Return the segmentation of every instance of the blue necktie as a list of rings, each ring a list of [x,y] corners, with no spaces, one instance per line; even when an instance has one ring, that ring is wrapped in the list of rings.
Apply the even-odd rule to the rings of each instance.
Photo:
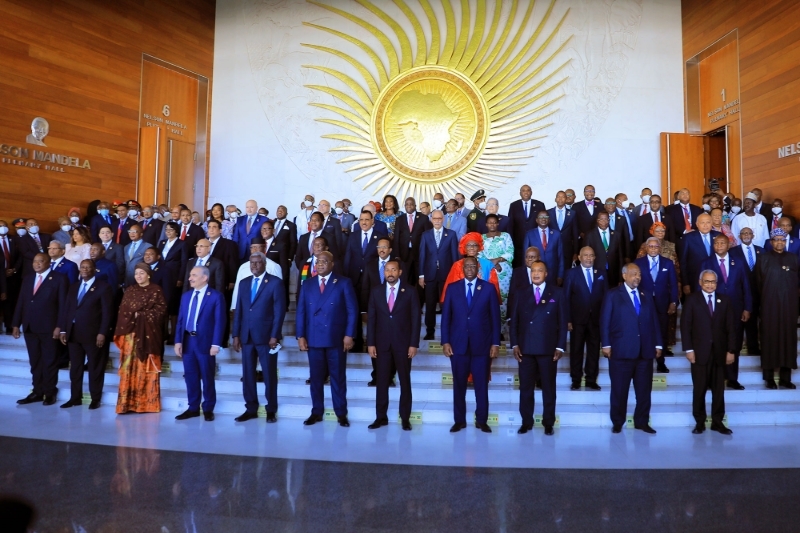
[[[80,306],[80,304],[86,293],[87,289],[87,283],[83,282],[81,289],[78,295],[78,303]]]
[[[253,303],[256,298],[258,290],[259,284],[259,278],[254,278],[251,283],[251,303]]]
[[[467,296],[467,301],[468,307],[471,307],[473,294],[472,287],[472,282],[470,282],[466,285],[468,285]]]
[[[752,247],[748,248],[748,262],[750,270],[753,270],[755,261],[753,254]]]
[[[525,216],[526,220],[528,217],[528,212],[527,205],[524,201],[523,204]]]
[[[196,328],[198,305],[199,291],[194,291],[194,293],[191,304],[190,309],[187,326],[187,330],[190,332],[196,332]]]
[[[631,293],[633,295],[633,299],[635,308],[637,315],[639,315],[641,306],[640,303],[637,292],[636,290],[632,290]]]
[[[707,255],[710,255],[711,251],[709,240],[709,234],[705,234],[704,236],[703,234],[703,239],[706,252]]]
[[[651,263],[651,267],[650,272],[654,283],[655,283],[657,278],[658,272],[658,263],[657,259],[653,259]]]
[[[362,244],[362,254],[363,256],[366,252],[366,251],[368,244],[368,240],[367,235],[368,234],[364,233],[364,238]]]
[[[558,222],[559,231],[563,229],[563,219],[564,213],[563,215],[563,210],[557,210]]]
[[[380,263],[380,266],[379,271],[381,283],[384,283],[384,279],[385,265],[386,262],[382,260]]]
[[[593,278],[590,267],[585,269],[586,278],[589,290],[590,294],[591,293],[593,284],[592,278]]]

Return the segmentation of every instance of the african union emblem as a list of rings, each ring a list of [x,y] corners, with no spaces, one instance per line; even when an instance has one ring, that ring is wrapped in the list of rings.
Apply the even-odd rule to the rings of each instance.
[[[340,115],[344,120],[324,118],[317,119],[345,131],[322,136],[346,143],[331,150],[357,153],[337,161],[341,163],[355,163],[347,172],[361,171],[353,180],[367,179],[364,189],[375,184],[375,191],[430,198],[439,189],[453,195],[457,189],[467,189],[477,185],[495,187],[513,176],[535,147],[530,144],[545,137],[542,131],[553,123],[547,121],[557,110],[553,105],[561,96],[554,91],[566,80],[558,74],[570,61],[554,62],[569,40],[553,44],[569,10],[545,32],[557,0],[551,0],[537,24],[533,19],[534,1],[529,2],[522,17],[517,0],[505,11],[503,0],[495,0],[490,23],[486,0],[477,0],[474,16],[470,13],[470,0],[460,0],[461,15],[458,29],[452,0],[441,0],[447,33],[441,35],[439,21],[429,0],[417,0],[428,24],[429,43],[418,15],[405,0],[392,0],[411,24],[416,50],[412,54],[412,38],[394,18],[368,0],[354,0],[392,30],[400,49],[375,25],[347,10],[309,0],[313,4],[338,15],[374,36],[383,49],[376,51],[349,32],[310,23],[303,24],[336,36],[360,49],[372,62],[377,78],[359,60],[339,49],[312,44],[302,45],[333,55],[348,63],[363,79],[363,85],[342,71],[327,66],[303,65],[337,78],[349,91],[318,85],[306,86],[331,96],[348,107],[319,103],[309,104]],[[527,29],[534,32],[524,40]]]

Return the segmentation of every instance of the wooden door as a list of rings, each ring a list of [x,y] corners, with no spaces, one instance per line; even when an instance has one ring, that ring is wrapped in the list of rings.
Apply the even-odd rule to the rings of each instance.
[[[673,194],[684,187],[691,191],[693,203],[697,203],[705,192],[704,137],[700,135],[677,133],[660,133],[661,147],[661,178],[662,202],[666,205],[673,204]]]
[[[728,164],[728,176],[729,191],[735,194],[737,198],[744,198],[744,189],[742,175],[741,133],[740,126],[741,122],[737,120],[726,125],[727,158]]]
[[[141,127],[140,130],[137,186],[137,199],[141,205],[151,205],[157,203],[158,193],[158,188],[160,148],[160,128],[156,127]]]
[[[168,187],[167,192],[168,204],[172,206],[182,203],[194,209],[195,148],[195,144],[170,139],[168,143],[168,156],[167,165]]]

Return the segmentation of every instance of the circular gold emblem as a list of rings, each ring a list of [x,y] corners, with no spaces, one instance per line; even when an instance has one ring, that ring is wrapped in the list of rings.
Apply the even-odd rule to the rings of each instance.
[[[377,153],[387,167],[403,178],[423,184],[431,184],[446,181],[465,172],[475,163],[486,145],[489,121],[487,107],[480,91],[469,78],[451,69],[434,66],[422,66],[410,70],[393,79],[378,96],[372,114],[372,141]]]

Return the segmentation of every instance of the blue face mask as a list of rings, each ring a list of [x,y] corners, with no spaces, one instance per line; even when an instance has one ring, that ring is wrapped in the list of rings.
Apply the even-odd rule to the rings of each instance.
[[[109,210],[107,209],[101,209],[97,211],[101,216],[105,217],[108,216],[109,212]]]

